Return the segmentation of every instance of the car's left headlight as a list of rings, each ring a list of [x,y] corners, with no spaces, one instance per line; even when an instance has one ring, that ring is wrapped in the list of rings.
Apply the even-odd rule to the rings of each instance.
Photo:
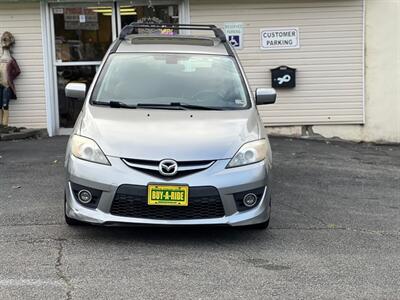
[[[70,144],[71,153],[76,157],[80,159],[101,164],[107,165],[111,165],[103,152],[100,148],[95,141],[89,138],[77,135],[73,135],[71,139]]]
[[[227,166],[227,168],[231,168],[236,167],[247,165],[259,162],[265,159],[267,154],[268,149],[268,145],[265,139],[249,142],[243,145],[231,160]]]

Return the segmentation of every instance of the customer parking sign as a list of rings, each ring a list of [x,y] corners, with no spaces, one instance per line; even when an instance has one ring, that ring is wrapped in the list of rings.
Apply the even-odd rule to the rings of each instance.
[[[231,22],[233,23],[224,23],[224,31],[226,35],[227,39],[235,49],[243,49],[243,23],[234,22],[236,23]]]
[[[300,47],[299,34],[299,28],[295,27],[290,28],[268,28],[260,30],[261,45],[261,49],[266,50],[273,50],[292,49]]]

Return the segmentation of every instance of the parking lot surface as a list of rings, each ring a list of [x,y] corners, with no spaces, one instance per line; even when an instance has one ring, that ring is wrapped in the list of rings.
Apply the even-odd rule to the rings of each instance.
[[[270,229],[266,231],[228,228],[140,228],[68,227],[63,221],[63,188],[64,174],[63,165],[66,136],[39,140],[28,140],[12,142],[0,142],[0,299],[157,299],[260,299],[337,298],[400,299],[400,147],[336,142],[325,142],[279,138],[271,139],[274,161],[273,209]]]

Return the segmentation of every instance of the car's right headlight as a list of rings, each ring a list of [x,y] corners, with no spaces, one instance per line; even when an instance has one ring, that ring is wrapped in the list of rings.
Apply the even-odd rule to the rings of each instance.
[[[80,159],[101,164],[107,165],[111,165],[103,152],[100,148],[95,141],[89,138],[77,135],[73,135],[70,142],[71,153],[76,157]]]
[[[268,147],[267,141],[265,139],[261,139],[244,144],[234,156],[231,160],[227,166],[227,168],[232,168],[236,167],[243,166],[259,162],[265,159],[267,155]]]

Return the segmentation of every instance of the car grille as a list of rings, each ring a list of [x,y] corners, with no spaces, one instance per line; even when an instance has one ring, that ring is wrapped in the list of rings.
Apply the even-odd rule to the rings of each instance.
[[[125,164],[131,168],[152,176],[162,178],[165,180],[169,180],[174,179],[192,174],[207,169],[213,165],[215,161],[210,160],[206,161],[177,161],[178,167],[177,173],[173,176],[168,176],[168,177],[161,175],[159,171],[159,167],[160,161],[145,160],[133,159],[122,158],[122,160]]]
[[[147,186],[124,185],[119,187],[114,198],[111,209],[111,214],[118,216],[140,218],[150,219],[173,220],[203,219],[214,218],[219,218],[225,215],[224,209],[217,189],[213,187],[189,187],[189,204],[187,207],[169,206],[151,206],[147,204]]]

